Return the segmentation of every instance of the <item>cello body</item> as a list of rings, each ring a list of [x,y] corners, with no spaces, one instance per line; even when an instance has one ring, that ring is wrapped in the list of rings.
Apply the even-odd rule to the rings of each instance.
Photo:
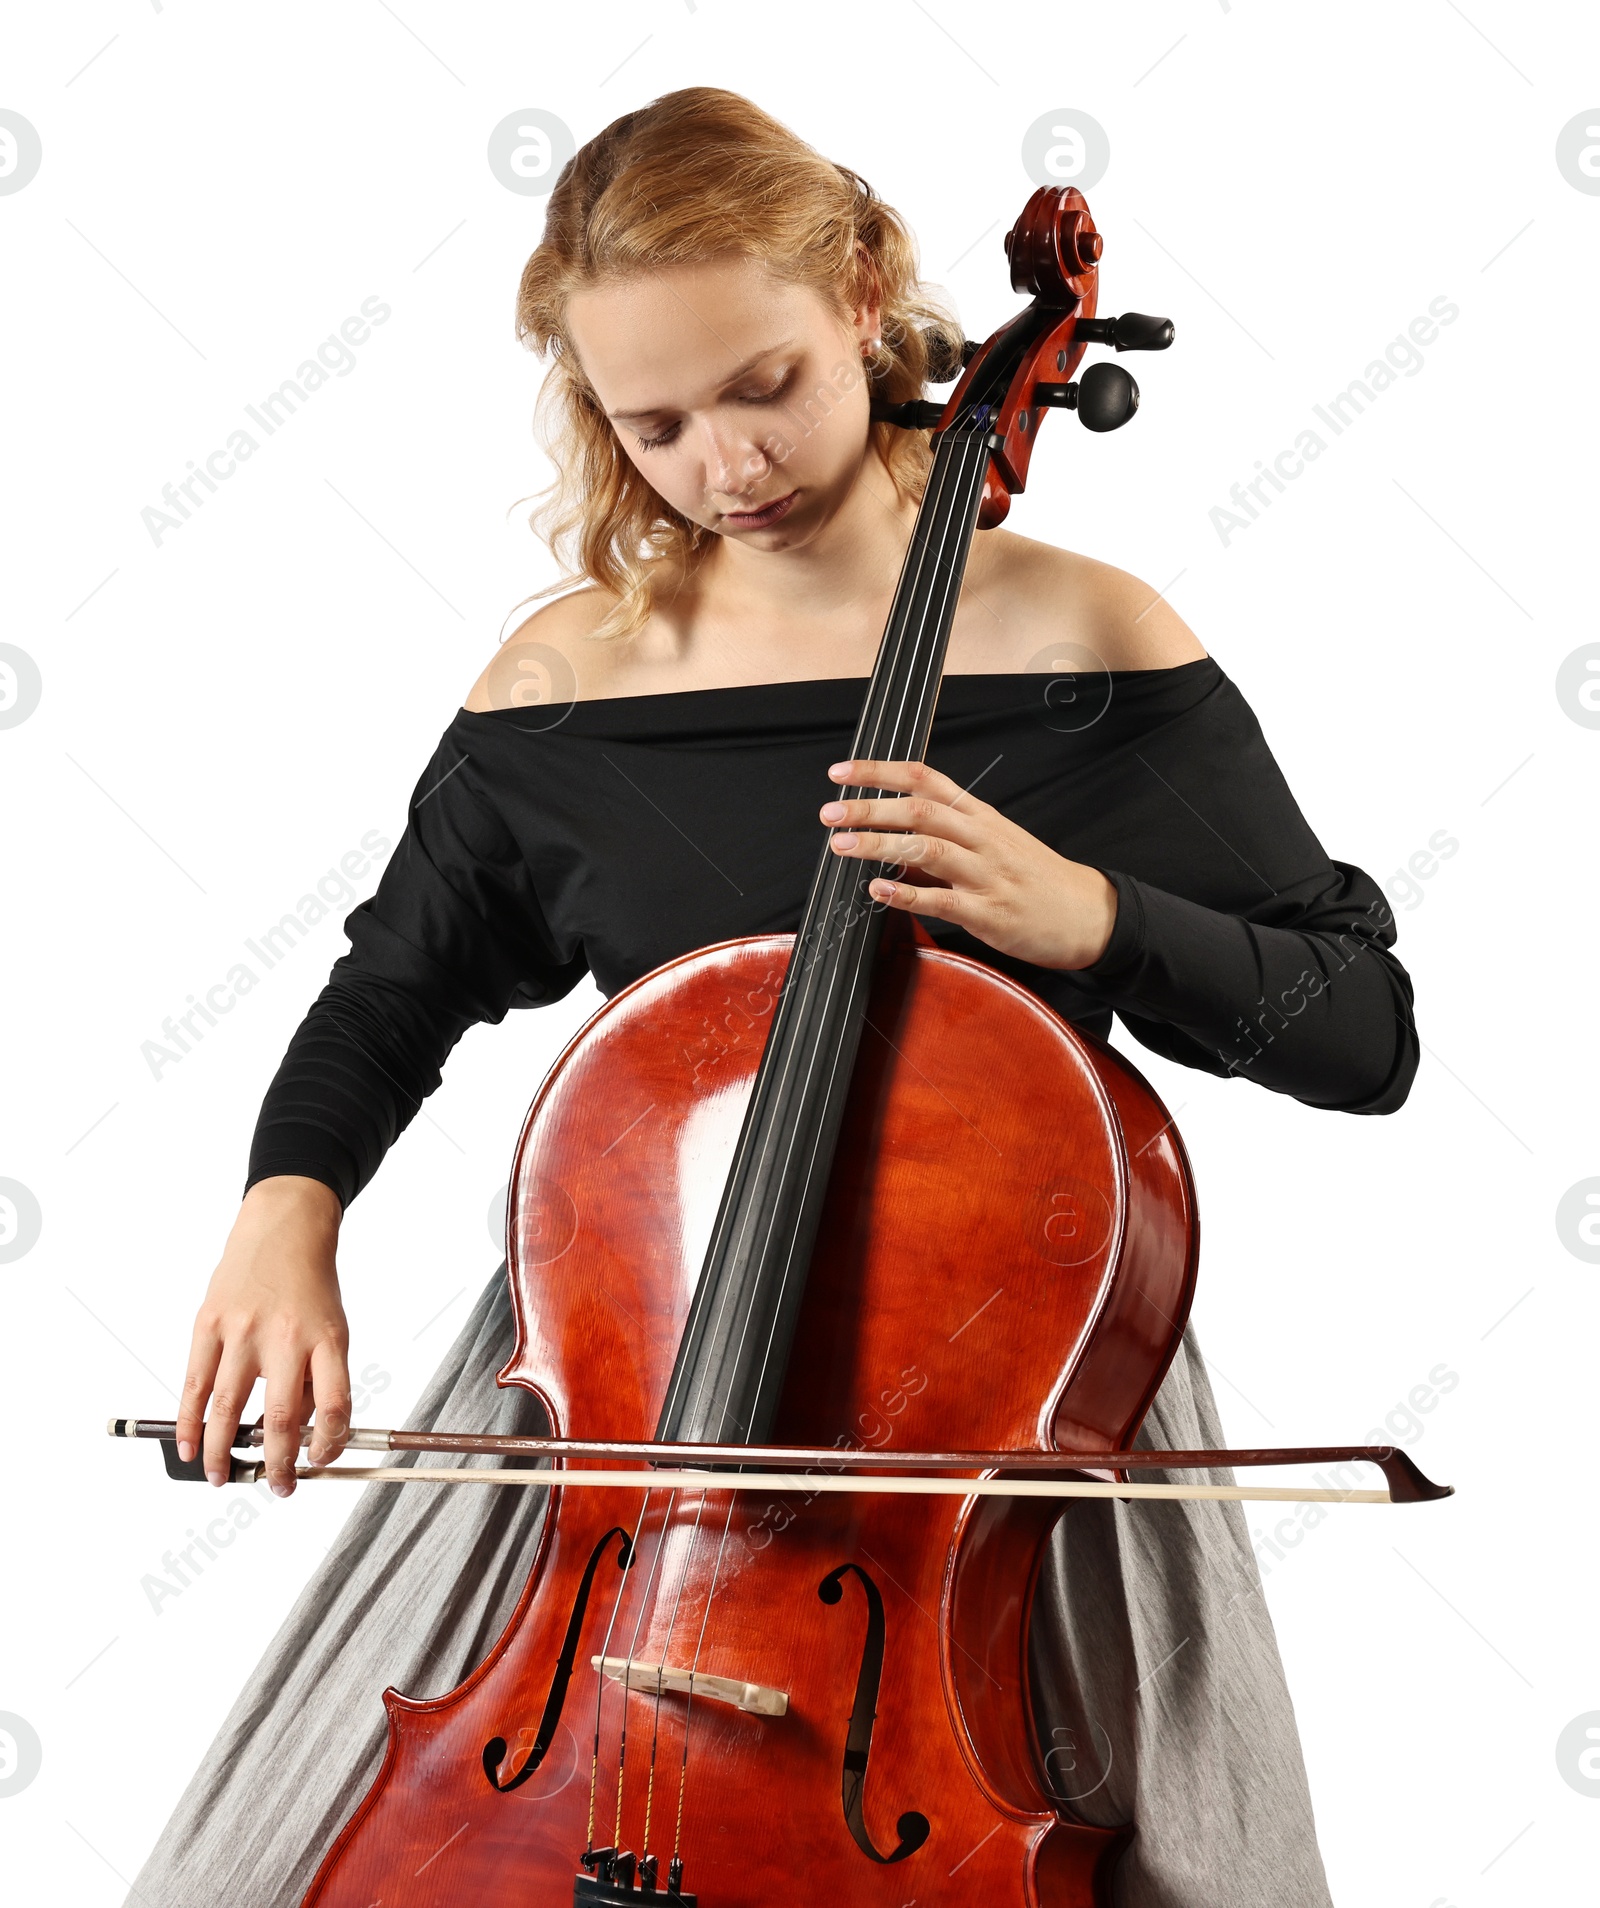
[[[558,1467],[525,1591],[503,1635],[471,1678],[435,1701],[388,1691],[389,1750],[370,1791],[323,1861],[304,1908],[508,1908],[576,1899],[674,1902],[667,1888],[607,1892],[577,1869],[594,1847],[682,1849],[683,1897],[709,1908],[752,1908],[779,1895],[884,1908],[957,1901],[1099,1908],[1130,1832],[1077,1823],[1052,1796],[1031,1719],[1026,1634],[1034,1584],[1060,1501],[741,1493],[625,1490],[562,1491]],[[879,957],[773,1436],[796,1445],[977,1451],[1129,1448],[1180,1337],[1195,1280],[1198,1232],[1191,1175],[1175,1126],[1138,1072],[1005,976],[909,933],[899,921]],[[793,943],[774,935],[686,953],[613,997],[580,1031],[542,1084],[517,1145],[507,1252],[519,1338],[501,1378],[541,1397],[556,1435],[643,1440],[655,1427]],[[730,1682],[683,1687],[684,1671]],[[603,1678],[592,1660],[627,1661]]]

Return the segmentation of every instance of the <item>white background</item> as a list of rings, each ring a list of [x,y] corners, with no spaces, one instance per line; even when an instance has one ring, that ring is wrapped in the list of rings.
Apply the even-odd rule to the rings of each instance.
[[[555,9],[410,1],[258,8],[124,2],[12,14],[0,98],[40,131],[39,176],[1,203],[6,594],[0,636],[37,662],[43,699],[0,737],[7,913],[1,1172],[39,1200],[39,1242],[0,1267],[4,1484],[0,1708],[38,1733],[42,1771],[0,1804],[0,1858],[19,1902],[117,1904],[241,1682],[351,1506],[335,1491],[270,1504],[200,1576],[153,1609],[146,1580],[215,1503],[166,1484],[153,1452],[109,1443],[108,1414],[170,1415],[195,1306],[236,1207],[258,1101],[372,876],[159,1080],[140,1050],[372,829],[394,840],[414,781],[517,601],[555,573],[516,506],[547,479],[528,427],[541,367],[513,339],[512,297],[545,203],[504,189],[485,162],[490,128],[528,106],[557,114],[579,139],[664,90],[709,82],[745,91],[900,207],[975,338],[1013,309],[999,239],[1030,191],[1022,134],[1057,108],[1093,114],[1112,147],[1090,202],[1107,239],[1102,304],[1172,314],[1177,348],[1135,363],[1145,400],[1133,426],[1105,440],[1053,423],[1011,526],[1131,568],[1171,598],[1244,691],[1328,851],[1388,882],[1441,830],[1460,846],[1425,879],[1391,887],[1427,1054],[1407,1107],[1381,1121],[1335,1116],[1134,1054],[1177,1114],[1197,1170],[1206,1233],[1196,1316],[1233,1442],[1321,1442],[1389,1430],[1460,1494],[1444,1506],[1340,1510],[1274,1556],[1272,1507],[1253,1510],[1340,1908],[1474,1908],[1589,1896],[1600,1804],[1562,1779],[1557,1736],[1600,1703],[1590,1434],[1599,1272],[1557,1236],[1559,1198],[1600,1168],[1591,1104],[1595,732],[1557,701],[1560,662],[1599,635],[1581,569],[1592,511],[1596,198],[1557,171],[1556,134],[1600,94],[1593,17],[1491,1],[1337,4],[735,6],[728,0]],[[436,1095],[348,1216],[342,1262],[367,1422],[398,1423],[498,1259],[486,1219],[543,1068],[598,1001],[587,985],[558,1007],[468,1034]],[[372,295],[393,311],[336,377],[158,548],[140,517]],[[1208,517],[1441,295],[1461,316],[1256,522],[1225,545]],[[1418,1413],[1406,1401],[1441,1366],[1459,1381]]]

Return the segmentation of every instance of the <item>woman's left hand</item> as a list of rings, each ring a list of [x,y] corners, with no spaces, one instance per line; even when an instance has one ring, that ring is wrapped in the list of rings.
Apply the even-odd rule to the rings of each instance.
[[[1046,969],[1077,970],[1095,963],[1106,950],[1117,915],[1118,893],[1102,872],[1064,858],[992,807],[966,793],[947,776],[921,763],[861,760],[833,764],[829,777],[844,785],[904,792],[892,797],[829,802],[820,809],[820,820],[836,829],[830,847],[841,856],[903,865],[905,879],[872,881],[870,894],[893,907],[950,921],[1001,952]]]

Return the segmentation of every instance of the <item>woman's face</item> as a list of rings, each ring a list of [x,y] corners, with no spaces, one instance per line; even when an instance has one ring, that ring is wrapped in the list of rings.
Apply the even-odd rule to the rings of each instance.
[[[732,258],[641,272],[574,294],[565,314],[571,344],[627,455],[656,492],[684,516],[729,538],[769,552],[807,543],[838,508],[858,475],[867,449],[869,400],[861,348],[877,336],[878,310],[868,305],[846,322],[815,293],[774,276],[758,259]]]

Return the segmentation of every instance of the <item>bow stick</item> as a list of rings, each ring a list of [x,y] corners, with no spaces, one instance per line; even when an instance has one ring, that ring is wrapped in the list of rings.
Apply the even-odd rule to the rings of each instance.
[[[308,1481],[335,1479],[367,1483],[433,1483],[594,1488],[1029,1497],[1392,1503],[1431,1501],[1453,1494],[1453,1487],[1434,1483],[1397,1447],[1379,1445],[1183,1451],[1095,1451],[896,1452],[795,1446],[636,1442],[351,1429],[345,1449],[598,1460],[633,1460],[633,1469],[300,1466],[294,1475]],[[1150,1483],[1082,1474],[1143,1469],[1188,1470],[1371,1463],[1383,1473],[1386,1489]],[[160,1440],[169,1475],[183,1481],[204,1481],[203,1460],[178,1458],[175,1422],[113,1418],[106,1428],[113,1437]],[[232,1459],[229,1482],[255,1482],[265,1477],[265,1464]],[[254,1451],[264,1444],[263,1426],[240,1427],[232,1448]],[[788,1466],[779,1470],[684,1470],[686,1464]],[[976,1471],[1011,1475],[938,1475]],[[310,1443],[310,1429],[301,1429],[300,1444]]]

